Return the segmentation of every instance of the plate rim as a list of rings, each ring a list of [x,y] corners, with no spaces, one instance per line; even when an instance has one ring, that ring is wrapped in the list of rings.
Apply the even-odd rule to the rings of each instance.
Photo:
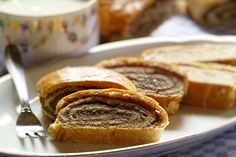
[[[101,51],[111,50],[112,49],[130,46],[141,45],[151,44],[160,43],[174,43],[179,44],[187,42],[202,42],[207,41],[205,42],[222,43],[236,43],[236,37],[232,35],[225,35],[221,36],[213,35],[196,35],[192,36],[183,36],[179,37],[175,36],[157,37],[147,37],[132,39],[125,40],[112,42],[101,44],[89,49],[88,52],[89,53],[97,53]]]
[[[59,157],[64,156],[86,156],[103,155],[107,155],[122,152],[126,152],[135,150],[146,149],[154,147],[163,146],[173,144],[180,142],[188,141],[188,140],[193,138],[194,137],[199,139],[205,135],[207,135],[212,134],[211,138],[213,136],[214,132],[222,132],[228,129],[232,126],[236,124],[236,116],[231,119],[225,123],[217,127],[196,134],[183,137],[169,141],[167,141],[160,143],[158,142],[140,145],[134,146],[104,150],[87,152],[65,153],[58,153],[46,154],[38,153],[40,154],[26,153],[17,153],[6,151],[0,149],[0,154],[2,154],[12,156],[48,156],[55,156]],[[207,41],[205,42],[228,43],[236,43],[236,37],[232,36],[225,36],[205,35],[199,35],[201,36],[181,37],[149,37],[133,39],[108,43],[96,46],[90,49],[86,55],[92,55],[96,53],[98,53],[102,51],[106,51],[114,49],[119,48],[130,46],[130,47],[134,46],[138,44],[144,45],[148,43],[150,44],[161,43],[173,43],[198,42],[202,42]],[[0,84],[11,80],[11,75],[7,74],[0,77]],[[29,71],[40,66],[44,66],[50,64],[48,65],[55,63],[54,61],[50,61],[46,63],[41,65],[32,67],[27,69]],[[66,60],[68,58],[66,58],[62,60]],[[208,136],[209,138],[210,140],[210,136]]]

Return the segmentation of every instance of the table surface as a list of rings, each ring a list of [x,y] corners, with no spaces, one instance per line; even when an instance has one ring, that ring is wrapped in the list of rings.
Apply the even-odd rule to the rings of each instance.
[[[206,139],[206,141],[202,143],[199,143],[193,146],[194,147],[189,147],[179,151],[164,155],[163,157],[214,157],[236,157],[236,125],[234,126],[233,126],[228,130],[220,134],[213,138]],[[235,27],[214,28],[214,29],[205,27],[201,27],[192,21],[186,15],[182,15],[180,16],[176,16],[171,18],[164,23],[154,31],[151,34],[151,36],[159,37],[168,36],[191,36],[205,34],[228,35],[236,35],[236,31]],[[156,154],[154,154],[149,157],[154,157],[159,156]],[[0,68],[0,77],[3,72]]]

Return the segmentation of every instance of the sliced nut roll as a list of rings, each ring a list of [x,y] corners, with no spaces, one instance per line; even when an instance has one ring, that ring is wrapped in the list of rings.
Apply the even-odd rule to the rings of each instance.
[[[151,98],[138,93],[126,90],[116,89],[109,88],[111,89],[95,89],[79,91],[65,97],[59,101],[56,111],[58,112],[55,122],[49,126],[48,131],[56,141],[64,141],[84,143],[101,143],[124,144],[129,144],[133,145],[159,141],[162,132],[168,124],[168,116],[164,109],[162,109],[156,101]]]
[[[201,24],[211,26],[225,26],[230,25],[235,26],[236,24],[236,20],[235,16],[236,12],[235,7],[236,9],[236,1],[234,0],[188,0],[188,11],[192,19]]]
[[[151,97],[158,101],[163,108],[170,114],[174,114],[178,110],[180,101],[185,93],[187,86],[187,81],[185,75],[182,73],[173,65],[160,62],[156,62],[144,60],[140,58],[125,57],[121,58],[116,58],[109,60],[101,61],[97,66],[106,68],[111,69],[120,73],[124,75],[133,82],[141,93]]]
[[[189,81],[189,86],[187,94],[183,97],[183,103],[190,104],[190,105],[199,106],[207,108],[220,109],[226,109],[230,108],[235,105],[236,101],[236,68],[228,66],[218,64],[213,64],[191,63],[179,63],[179,68],[186,73]]]
[[[176,0],[99,0],[99,16],[100,30],[101,38],[102,42],[106,42],[124,39],[131,38],[135,38],[148,35],[159,25],[170,17],[179,13],[180,6],[176,4]]]
[[[54,120],[56,116],[55,111],[56,105],[59,100],[65,96],[77,91],[82,90],[88,89],[111,88],[115,88],[132,90],[136,91],[135,85],[128,79],[124,76],[116,72],[109,70],[100,68],[92,67],[65,67],[67,68],[60,69],[46,75],[39,80],[37,84],[37,89],[38,93],[42,106],[43,112],[50,118]]]
[[[145,59],[150,60],[156,60],[168,62],[198,62],[212,62],[219,63],[223,64],[236,65],[236,49],[235,45],[231,44],[212,44],[209,43],[205,44],[187,44],[175,45],[165,46],[154,48],[144,51],[142,55]]]

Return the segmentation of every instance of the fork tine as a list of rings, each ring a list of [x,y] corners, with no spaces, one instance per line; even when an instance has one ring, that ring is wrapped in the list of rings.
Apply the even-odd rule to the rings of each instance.
[[[34,138],[38,138],[38,136],[33,132],[29,131],[25,134],[28,136]]]
[[[43,137],[47,137],[47,136],[44,132],[40,132],[39,134],[38,132],[39,136]]]
[[[29,131],[25,132],[17,132],[17,135],[21,138],[31,137],[34,138],[46,137],[46,134],[43,132],[36,132]]]
[[[36,134],[41,137],[47,137],[47,135],[43,132],[37,132]]]
[[[26,138],[26,133],[24,132],[17,132],[18,137],[22,138]]]

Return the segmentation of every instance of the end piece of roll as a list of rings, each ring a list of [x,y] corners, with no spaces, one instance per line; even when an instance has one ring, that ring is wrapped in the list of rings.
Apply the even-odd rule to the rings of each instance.
[[[183,102],[190,105],[199,106],[207,108],[218,109],[226,109],[230,108],[234,106],[236,102],[236,68],[228,66],[218,64],[214,64],[210,63],[211,64],[191,63],[179,63],[179,68],[186,73],[189,82],[189,86],[187,94],[183,97]]]
[[[134,84],[128,79],[124,76],[116,72],[109,70],[100,68],[92,67],[67,67],[55,71],[48,74],[44,76],[38,81],[37,85],[37,89],[40,100],[42,105],[42,109],[45,114],[46,115],[53,120],[56,118],[55,110],[57,102],[63,97],[72,93],[80,90],[91,89],[116,88],[136,91],[137,90]]]

